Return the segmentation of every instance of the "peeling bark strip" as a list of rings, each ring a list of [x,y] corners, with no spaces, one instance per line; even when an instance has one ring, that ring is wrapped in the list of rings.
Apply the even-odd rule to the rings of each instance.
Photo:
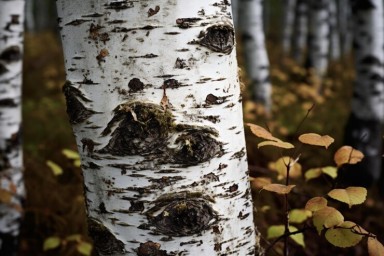
[[[246,170],[245,148],[236,60],[234,48],[234,36],[229,1],[151,0],[147,1],[73,0],[58,0],[57,5],[66,62],[67,82],[63,89],[68,105],[67,111],[75,133],[82,162],[90,222],[90,232],[99,255],[127,255],[150,256],[185,255],[255,255],[255,231],[252,218],[252,206]],[[64,26],[72,22],[85,19],[85,22]]]
[[[0,191],[10,194],[9,199],[0,201],[0,255],[5,255],[10,256],[17,255],[17,238],[19,234],[22,203],[25,195],[24,190],[22,156],[22,151],[20,135],[21,121],[21,102],[22,65],[24,10],[24,0],[0,0],[0,108]]]

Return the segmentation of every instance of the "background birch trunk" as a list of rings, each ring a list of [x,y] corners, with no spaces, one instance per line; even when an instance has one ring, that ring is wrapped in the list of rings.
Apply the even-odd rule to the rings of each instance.
[[[308,24],[308,5],[307,0],[297,0],[295,11],[295,20],[293,33],[292,38],[292,56],[295,61],[300,64],[303,64],[306,50],[307,46]]]
[[[329,18],[329,13],[328,8],[330,0],[309,0],[309,35],[308,62],[308,66],[313,68],[316,75],[320,80],[323,78],[326,73],[328,65],[329,42],[330,28],[328,20]]]
[[[352,2],[354,27],[354,44],[356,68],[356,79],[352,103],[352,112],[347,124],[345,137],[346,143],[363,152],[365,156],[362,162],[355,166],[349,168],[345,176],[351,184],[362,185],[368,187],[378,180],[381,172],[382,150],[382,124],[384,117],[384,71],[383,67],[384,61],[384,23],[383,0],[356,0]]]
[[[267,52],[265,46],[265,38],[263,30],[262,4],[261,0],[239,0],[240,7],[239,8],[241,15],[239,19],[240,34],[242,38],[244,56],[246,69],[249,79],[251,82],[251,89],[253,100],[260,103],[265,106],[267,113],[269,113],[271,109],[271,87],[269,73],[269,62]]]
[[[329,57],[330,61],[335,61],[339,60],[341,55],[340,42],[340,34],[341,34],[339,30],[338,11],[338,0],[334,0],[329,2],[329,7],[328,5],[329,11],[330,35],[330,44]]]
[[[295,9],[297,2],[297,0],[284,0],[283,3],[283,9],[284,17],[282,27],[282,42],[284,54],[288,56],[291,52],[292,48],[292,46],[291,42],[294,28],[295,16]]]
[[[22,150],[20,137],[21,119],[21,94],[22,72],[23,35],[24,13],[24,0],[10,0],[6,1],[2,0],[0,3],[0,217],[0,255],[16,255],[17,251],[17,239],[20,227],[20,220],[22,213],[22,203],[24,196],[24,190],[22,158]]]
[[[338,6],[339,28],[340,32],[341,50],[341,54],[344,56],[351,53],[352,43],[353,38],[352,27],[352,17],[350,0],[339,0],[338,2],[339,8]]]
[[[159,0],[155,1],[58,0],[57,4],[68,80],[63,89],[67,102],[67,110],[76,138],[82,161],[89,221],[89,229],[99,255],[255,255],[255,235],[253,220],[253,208],[248,180],[240,94],[234,43],[234,32],[231,18],[230,1],[217,2],[213,0],[197,1],[184,0],[172,1]]]

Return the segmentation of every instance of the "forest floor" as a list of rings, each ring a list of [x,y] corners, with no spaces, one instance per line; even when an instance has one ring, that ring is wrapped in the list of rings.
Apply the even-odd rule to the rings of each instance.
[[[23,102],[25,180],[28,194],[25,206],[25,216],[23,224],[20,247],[20,255],[25,256],[53,255],[57,256],[76,255],[74,244],[69,242],[59,251],[43,252],[43,243],[48,237],[57,236],[63,238],[73,235],[80,235],[84,241],[91,241],[87,236],[81,169],[63,155],[62,149],[76,150],[75,140],[65,110],[65,102],[61,89],[65,81],[62,51],[57,38],[48,32],[34,35],[27,35],[25,39],[25,50]],[[303,172],[309,168],[334,165],[333,155],[343,142],[344,125],[348,117],[354,74],[350,59],[331,64],[328,77],[324,81],[322,87],[308,75],[306,71],[288,59],[281,58],[278,50],[270,49],[271,79],[273,87],[273,109],[271,117],[264,116],[262,108],[248,100],[246,88],[244,92],[244,121],[268,128],[274,135],[286,141],[296,142],[299,134],[311,132],[332,136],[336,141],[327,149],[308,146],[300,148],[300,161]],[[377,235],[380,241],[384,241],[384,207],[374,188],[369,191],[365,204],[350,208],[332,201],[332,205],[343,213],[346,219],[356,222],[369,231]],[[253,192],[255,205],[258,210],[255,216],[256,224],[262,235],[262,242],[266,249],[272,240],[268,242],[266,233],[269,226],[283,223],[283,200],[280,196],[254,188]],[[311,231],[305,234],[305,249],[290,240],[291,255],[336,255],[367,255],[365,242],[351,249],[339,249],[329,244],[324,238]],[[268,169],[269,163],[276,160],[282,156],[282,152],[272,148],[257,149],[258,140],[246,127],[247,150],[251,176],[266,176],[275,179],[276,173]],[[325,181],[319,180],[305,182],[302,177],[293,181],[298,188],[290,199],[291,208],[303,208],[308,198],[318,195],[324,195],[330,188]],[[46,163],[49,159],[62,167],[63,173],[56,176]],[[273,249],[269,249],[268,255],[278,255],[282,245],[278,243]],[[314,107],[306,118],[308,110]],[[317,93],[322,91],[322,97]]]

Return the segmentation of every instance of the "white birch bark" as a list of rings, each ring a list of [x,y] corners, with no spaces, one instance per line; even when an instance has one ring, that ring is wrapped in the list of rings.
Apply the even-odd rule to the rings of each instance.
[[[338,9],[339,25],[341,45],[341,52],[344,56],[351,53],[352,42],[353,38],[352,27],[352,16],[351,9],[350,0],[339,0],[338,3]]]
[[[328,8],[330,0],[310,0],[309,5],[309,47],[308,51],[309,65],[310,67],[314,68],[315,73],[319,79],[323,78],[327,70],[328,65],[329,41],[330,28],[328,20],[329,16]]]
[[[100,255],[255,255],[255,234],[251,196],[246,172],[247,168],[239,87],[230,1],[219,2],[212,0],[196,1],[184,0],[172,1],[160,0],[154,1],[58,0],[57,4],[68,81],[63,89],[67,100],[67,109],[81,155],[86,192],[90,234]]]
[[[293,43],[292,44],[292,56],[295,61],[301,65],[304,61],[304,54],[307,47],[308,25],[308,5],[307,0],[297,0],[295,12],[295,21],[293,34],[292,39]]]
[[[265,37],[263,31],[262,4],[261,0],[240,0],[240,11],[241,15],[239,19],[240,34],[242,39],[244,50],[245,65],[248,76],[251,81],[251,89],[254,101],[262,103],[268,112],[270,112],[271,106],[271,86],[269,78],[269,62],[267,52],[265,46]]]
[[[329,13],[330,33],[330,45],[329,56],[331,61],[335,61],[339,60],[341,55],[340,42],[340,35],[338,17],[338,9],[337,0],[333,0],[329,2]]]
[[[346,142],[363,152],[365,156],[362,162],[357,166],[353,172],[349,172],[345,175],[351,179],[353,184],[371,186],[373,182],[378,180],[381,172],[382,150],[382,126],[384,118],[384,71],[383,67],[384,61],[384,13],[382,0],[354,0],[352,6],[354,10],[353,18],[354,24],[354,45],[356,68],[356,78],[352,103],[352,112],[346,128]]]
[[[17,237],[19,233],[22,204],[24,196],[24,192],[22,156],[22,150],[20,137],[21,119],[21,94],[22,72],[23,35],[24,11],[24,5],[26,3],[22,0],[2,0],[0,3],[0,217],[0,255],[16,255]]]
[[[295,14],[295,9],[297,0],[285,0],[283,1],[284,5],[283,9],[284,17],[282,26],[283,32],[282,30],[283,41],[282,39],[283,50],[286,55],[289,55],[292,49],[291,48],[292,37],[294,28]]]

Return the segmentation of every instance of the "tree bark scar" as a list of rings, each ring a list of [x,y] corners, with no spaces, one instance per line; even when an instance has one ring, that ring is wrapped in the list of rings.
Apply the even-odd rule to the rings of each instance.
[[[190,236],[200,234],[211,227],[218,219],[217,213],[213,209],[210,201],[206,199],[199,193],[187,193],[179,192],[181,193],[169,194],[163,196],[154,202],[155,206],[146,212],[150,224],[155,227],[155,232],[165,235],[178,237],[185,236]]]
[[[161,246],[159,243],[151,242],[153,241],[149,241],[145,243],[140,243],[140,245],[138,249],[137,250],[137,255],[140,256],[168,256],[167,251],[165,250],[160,250]]]
[[[89,216],[88,221],[88,228],[90,237],[93,239],[96,252],[99,256],[106,255],[119,255],[125,253],[124,243],[116,238],[114,234],[98,220]]]
[[[14,46],[10,46],[3,51],[0,55],[0,61],[3,61],[8,63],[17,61],[21,60],[22,56],[21,51],[19,46],[15,45]]]
[[[199,37],[201,38],[199,44],[208,48],[213,51],[222,53],[226,54],[230,54],[234,47],[234,30],[231,25],[223,24],[218,25],[214,25],[209,27],[204,31],[202,31]]]
[[[121,1],[116,1],[105,4],[106,9],[112,9],[117,11],[126,9],[135,7],[134,6],[133,3],[133,1],[123,0]]]
[[[129,90],[129,92],[138,92],[143,90],[144,88],[144,84],[141,80],[137,78],[134,78],[130,80],[128,84]]]
[[[88,119],[91,116],[97,112],[92,111],[85,107],[81,101],[78,98],[85,102],[90,102],[90,100],[85,97],[80,90],[72,86],[70,82],[68,80],[63,87],[63,93],[65,94],[67,106],[67,112],[71,124],[76,124],[81,123]]]

